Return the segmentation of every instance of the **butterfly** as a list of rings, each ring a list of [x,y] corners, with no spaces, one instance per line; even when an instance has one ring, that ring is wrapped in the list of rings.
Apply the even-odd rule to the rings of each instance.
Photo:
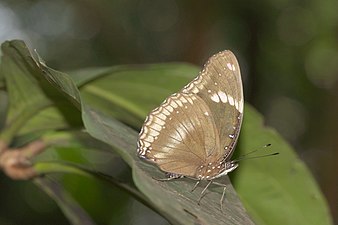
[[[147,160],[157,165],[160,169],[166,173],[167,180],[184,177],[191,178],[197,180],[195,188],[201,180],[205,180],[209,181],[208,185],[203,189],[201,197],[212,181],[217,178],[226,175],[238,167],[237,161],[231,161],[231,157],[235,149],[235,146],[239,135],[243,117],[244,100],[242,83],[239,65],[235,55],[230,51],[226,50],[218,53],[209,58],[204,67],[199,73],[198,76],[178,92],[171,95],[158,107],[151,111],[145,120],[140,132],[137,147],[137,153],[139,157]],[[225,185],[221,200],[221,207],[225,191]]]

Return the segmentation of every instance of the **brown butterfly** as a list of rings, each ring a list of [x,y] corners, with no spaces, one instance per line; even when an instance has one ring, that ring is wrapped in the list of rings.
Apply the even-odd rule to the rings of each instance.
[[[214,55],[208,60],[203,69],[195,79],[188,84],[180,91],[168,97],[161,105],[150,112],[145,121],[139,135],[138,146],[137,152],[139,156],[156,164],[162,171],[166,172],[167,180],[183,177],[187,177],[197,180],[194,190],[201,180],[207,180],[209,182],[202,192],[201,199],[208,186],[217,178],[226,175],[238,167],[237,161],[231,161],[231,157],[235,147],[240,131],[243,115],[244,101],[242,83],[239,65],[234,54],[230,51],[223,51]],[[221,200],[221,207],[225,191],[225,185]]]

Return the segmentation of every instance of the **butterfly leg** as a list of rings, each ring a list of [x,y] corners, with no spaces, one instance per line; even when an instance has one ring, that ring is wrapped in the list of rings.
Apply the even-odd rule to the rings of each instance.
[[[158,181],[168,181],[176,179],[183,178],[184,176],[182,175],[170,173],[165,173],[166,177],[167,178],[159,178],[151,177],[154,179]]]
[[[224,186],[224,187],[221,199],[220,200],[220,206],[222,212],[223,210],[223,202],[225,194],[226,188],[226,186]]]
[[[215,182],[213,183],[216,185],[224,187],[223,188],[222,197],[221,195],[220,204],[221,212],[223,209],[223,202],[225,194],[226,189],[226,185],[221,183]]]
[[[226,185],[218,182],[214,182],[212,183],[218,186],[225,187]]]
[[[172,180],[177,179],[180,177],[176,177],[162,178],[158,178],[152,177],[154,180],[163,182]]]
[[[202,180],[198,180],[192,189],[191,192],[193,192],[196,188],[200,182]]]
[[[198,205],[200,205],[201,198],[202,199],[205,195],[205,193],[207,189],[211,184],[213,182],[211,179],[209,182],[202,191],[201,194],[201,195],[198,201]]]

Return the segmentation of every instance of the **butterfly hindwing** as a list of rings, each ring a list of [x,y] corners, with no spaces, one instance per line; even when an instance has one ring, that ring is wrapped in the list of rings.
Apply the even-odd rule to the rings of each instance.
[[[201,98],[193,94],[177,93],[166,99],[162,105],[151,112],[146,121],[140,134],[139,149],[139,154],[145,158],[154,162],[164,171],[168,172],[192,177],[196,176],[196,172],[198,167],[204,164],[206,157],[206,149],[218,148],[219,142],[216,132],[216,126],[210,115],[212,114]]]

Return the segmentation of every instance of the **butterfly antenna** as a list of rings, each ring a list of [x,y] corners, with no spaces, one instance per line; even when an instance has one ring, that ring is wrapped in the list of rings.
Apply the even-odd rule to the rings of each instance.
[[[240,156],[239,159],[242,158],[243,158],[256,152],[261,150],[263,149],[256,149],[250,152]],[[261,147],[263,147],[264,148],[272,146],[270,145],[272,144],[267,144]]]
[[[245,154],[234,160],[233,161],[233,162],[237,162],[243,160],[250,159],[259,158],[271,156],[277,155],[280,153],[278,152],[271,153],[269,154],[262,155],[250,157],[247,156],[251,155],[256,152],[261,150],[262,149],[257,149],[255,150],[254,150],[250,152]],[[272,144],[267,144],[262,147],[264,148],[272,146],[270,145]]]

